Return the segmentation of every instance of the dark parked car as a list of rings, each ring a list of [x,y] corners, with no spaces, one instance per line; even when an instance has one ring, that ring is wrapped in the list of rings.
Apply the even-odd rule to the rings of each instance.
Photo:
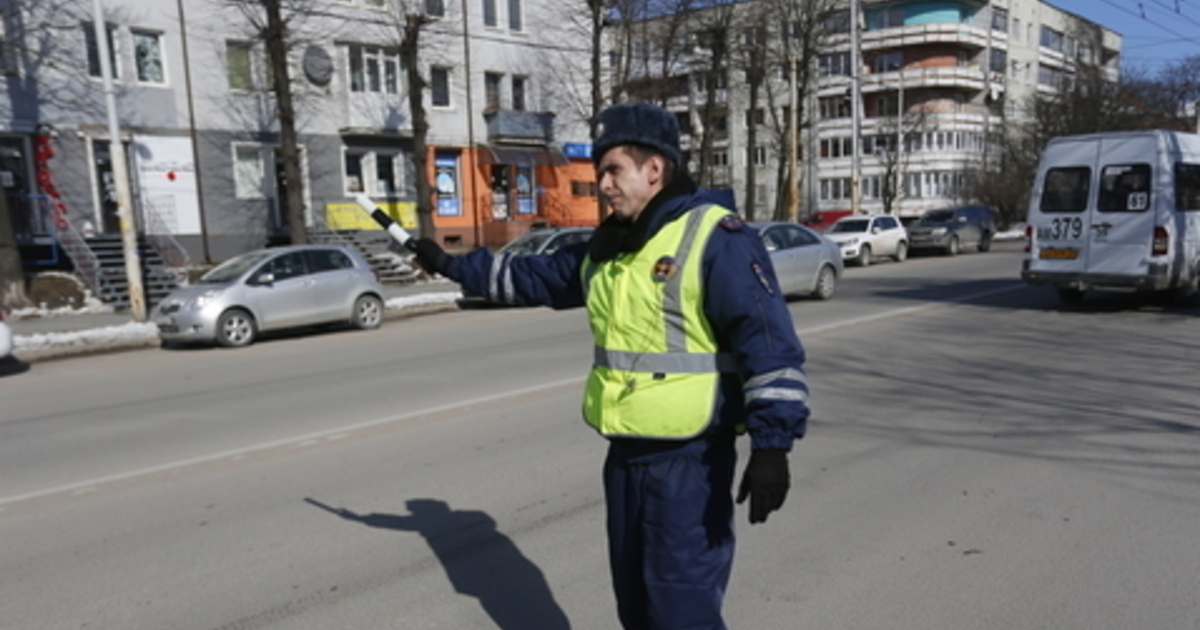
[[[532,230],[514,239],[499,249],[498,253],[508,253],[524,255],[529,254],[549,254],[568,245],[586,241],[590,239],[593,229],[589,227],[558,227]]]
[[[974,248],[981,252],[989,251],[996,229],[994,215],[988,207],[980,205],[973,205],[955,208],[941,209],[926,212],[917,222],[908,228],[911,250],[937,250],[951,256],[957,255],[966,248]]]

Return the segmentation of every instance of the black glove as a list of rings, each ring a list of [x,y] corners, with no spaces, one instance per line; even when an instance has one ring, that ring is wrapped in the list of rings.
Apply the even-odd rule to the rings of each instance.
[[[779,509],[783,504],[790,487],[790,478],[787,451],[780,449],[764,449],[752,451],[740,485],[737,501],[740,505],[748,496],[750,500],[749,522],[753,524],[765,522],[769,513]]]
[[[414,246],[413,251],[420,265],[429,273],[443,273],[449,263],[453,258],[444,251],[442,247],[433,240],[427,237],[422,237],[416,241]]]

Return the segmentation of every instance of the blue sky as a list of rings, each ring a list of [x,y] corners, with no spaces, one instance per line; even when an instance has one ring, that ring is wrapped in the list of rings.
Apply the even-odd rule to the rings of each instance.
[[[1200,0],[1047,0],[1050,4],[1096,22],[1123,35],[1123,66],[1126,70],[1139,68],[1155,74],[1171,61],[1200,54]]]

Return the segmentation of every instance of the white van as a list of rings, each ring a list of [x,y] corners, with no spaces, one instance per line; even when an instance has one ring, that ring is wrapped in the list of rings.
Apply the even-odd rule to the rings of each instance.
[[[1055,138],[1049,142],[1042,155],[1030,201],[1026,232],[1028,242],[1021,276],[1027,283],[1055,285],[1064,301],[1077,303],[1088,289],[1113,289],[1175,292],[1184,296],[1195,293],[1200,272],[1200,135],[1158,130],[1154,131],[1112,132]]]

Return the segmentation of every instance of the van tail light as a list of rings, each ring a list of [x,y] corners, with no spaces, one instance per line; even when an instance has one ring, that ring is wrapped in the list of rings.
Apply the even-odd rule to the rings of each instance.
[[[1027,224],[1025,228],[1025,237],[1026,241],[1024,249],[1024,253],[1030,253],[1032,250],[1032,242],[1033,238],[1034,230],[1033,226]]]
[[[1156,226],[1152,243],[1152,255],[1157,256],[1164,256],[1168,254],[1169,240],[1169,236],[1165,227],[1161,226]]]

